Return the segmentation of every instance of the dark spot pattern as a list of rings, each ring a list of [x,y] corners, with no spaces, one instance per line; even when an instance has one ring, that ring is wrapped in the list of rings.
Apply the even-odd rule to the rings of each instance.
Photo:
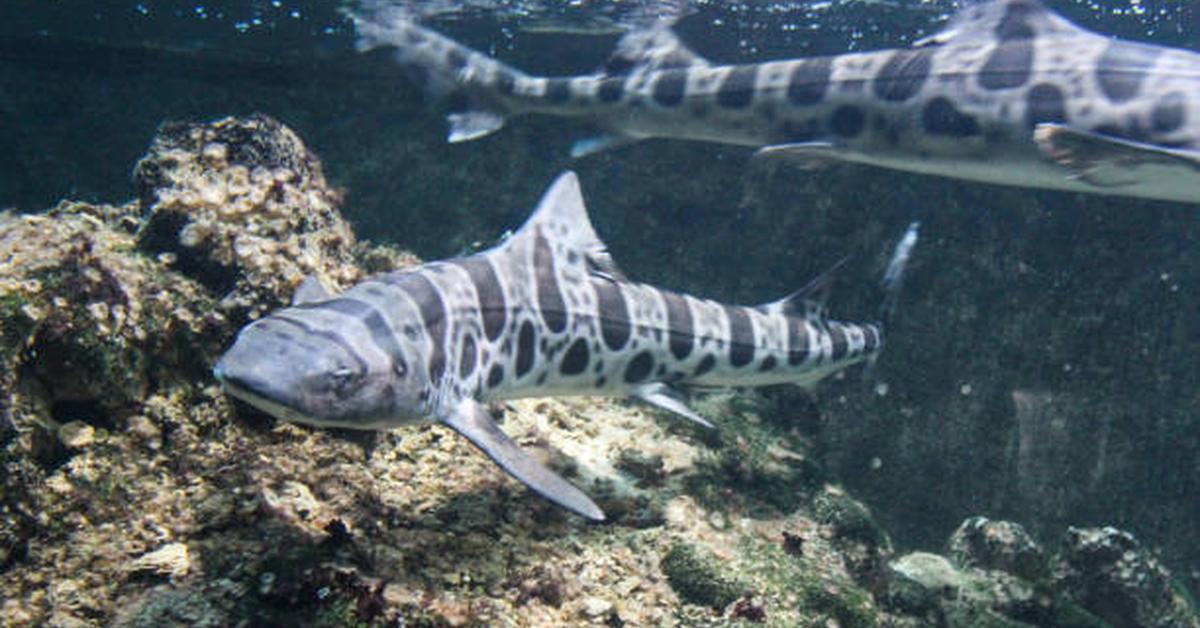
[[[517,350],[515,362],[515,369],[516,377],[520,378],[529,373],[534,363],[535,355],[535,332],[531,321],[524,321],[520,327],[518,335]]]
[[[1032,40],[1012,40],[998,44],[981,67],[978,80],[981,87],[993,91],[1017,88],[1027,83],[1032,75],[1034,60],[1034,50]]]
[[[874,79],[874,91],[877,97],[890,102],[902,102],[911,98],[920,91],[927,80],[931,71],[930,51],[926,49],[917,49],[913,50],[897,50],[882,67]]]
[[[663,291],[662,296],[666,306],[669,338],[669,348],[672,355],[678,360],[684,360],[692,351],[694,342],[694,333],[692,312],[684,296]]]
[[[847,334],[845,329],[842,325],[836,324],[831,324],[829,328],[829,333],[831,338],[832,348],[831,359],[835,361],[840,360],[846,357],[848,353],[849,344]]]
[[[487,388],[495,388],[503,381],[504,373],[503,367],[499,364],[495,364],[490,369],[487,378]]]
[[[777,365],[777,361],[775,357],[769,355],[762,361],[759,367],[759,372],[767,372],[775,369]]]
[[[942,97],[937,97],[930,100],[922,110],[922,126],[929,134],[953,137],[968,137],[980,134],[980,127],[975,118],[958,110],[949,99]]]
[[[730,365],[736,368],[745,366],[754,360],[755,348],[755,341],[753,325],[749,315],[743,308],[733,306],[723,306],[729,321],[730,338],[729,343],[729,357]]]
[[[406,293],[418,307],[424,328],[431,339],[431,352],[429,358],[429,374],[431,383],[436,387],[440,382],[445,371],[446,359],[445,355],[447,311],[440,295],[432,281],[420,272],[410,272],[382,276],[380,281],[396,286]]]
[[[610,350],[616,351],[624,347],[629,340],[632,332],[626,303],[618,285],[608,280],[599,279],[592,282],[596,292],[598,314],[601,330],[601,334],[605,344]]]
[[[645,380],[653,370],[654,362],[652,354],[648,351],[642,351],[631,360],[626,367],[624,375],[624,381],[629,384],[639,383]]]
[[[496,341],[504,329],[507,318],[507,306],[500,282],[490,262],[481,257],[471,257],[451,262],[466,271],[475,289],[479,311],[481,315],[486,337],[491,341]]]
[[[1067,121],[1064,94],[1058,87],[1049,84],[1039,83],[1030,89],[1026,98],[1026,123],[1031,129],[1042,123],[1062,123]]]
[[[545,99],[551,103],[560,104],[570,101],[572,91],[569,79],[559,78],[549,78],[546,83]]]
[[[716,96],[717,103],[722,107],[730,109],[740,109],[749,106],[753,100],[758,69],[759,65],[743,65],[735,67],[728,73],[718,90]]]
[[[516,78],[511,71],[504,69],[500,69],[497,73],[495,80],[495,85],[498,92],[502,94],[509,95],[515,92]]]
[[[539,227],[536,236],[533,257],[539,315],[551,333],[561,333],[567,328],[567,309],[559,286],[555,269],[555,260],[549,243]]]
[[[606,103],[613,103],[619,101],[624,91],[624,79],[616,77],[606,77],[600,81],[597,91],[597,96],[600,101]]]
[[[796,366],[802,363],[808,358],[810,341],[807,327],[801,319],[791,318],[788,321],[788,364],[792,366]]]
[[[873,327],[866,327],[864,330],[864,351],[868,353],[874,352],[879,346],[879,338],[877,330]]]
[[[798,62],[793,70],[789,79],[787,94],[788,101],[794,105],[801,106],[808,106],[820,103],[827,92],[830,82],[832,70],[832,62],[830,58],[816,58]]]
[[[865,115],[859,107],[851,105],[841,105],[833,113],[830,122],[831,129],[838,136],[847,139],[854,138],[861,134],[865,126]]]
[[[1162,51],[1157,47],[1141,44],[1114,40],[1108,46],[1098,61],[1096,70],[1098,82],[1103,93],[1113,103],[1124,103],[1137,96],[1150,68],[1154,65]]]
[[[660,105],[664,107],[676,107],[683,101],[687,75],[686,70],[666,70],[658,73],[653,88],[653,99]]]
[[[803,143],[810,142],[816,139],[820,136],[820,128],[816,121],[812,119],[807,119],[802,121],[790,120],[783,122],[779,127],[777,131],[777,142],[782,143]]]
[[[586,339],[582,338],[578,338],[569,347],[563,357],[560,367],[560,372],[564,375],[577,375],[583,373],[586,369],[589,363],[590,355]]]
[[[446,61],[449,67],[456,71],[460,70],[467,65],[467,56],[461,48],[456,46],[449,48],[446,54]]]
[[[995,34],[1000,41],[1023,40],[1031,39],[1036,35],[1029,21],[1030,17],[1040,10],[1034,5],[1029,3],[1013,2],[1007,8],[1005,14],[996,27]]]
[[[463,337],[459,365],[459,371],[460,379],[465,380],[473,374],[475,367],[477,356],[477,346],[473,336],[471,334],[467,334]]]
[[[1157,102],[1151,112],[1151,127],[1156,133],[1165,134],[1173,132],[1182,127],[1186,118],[1186,98],[1181,92],[1171,92]]]
[[[711,354],[706,354],[697,365],[693,373],[693,377],[701,377],[714,369],[716,362],[715,357]]]

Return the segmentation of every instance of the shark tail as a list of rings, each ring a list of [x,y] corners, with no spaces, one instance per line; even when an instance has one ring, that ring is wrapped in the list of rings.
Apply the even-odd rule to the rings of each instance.
[[[450,102],[452,111],[446,116],[450,125],[448,141],[453,143],[476,139],[500,130],[508,116],[519,113],[521,100],[545,91],[546,79],[534,78],[514,68],[417,24],[407,10],[380,0],[370,0],[359,3],[359,7],[346,11],[355,24],[357,50],[361,52],[390,47],[395,63],[433,100]]]

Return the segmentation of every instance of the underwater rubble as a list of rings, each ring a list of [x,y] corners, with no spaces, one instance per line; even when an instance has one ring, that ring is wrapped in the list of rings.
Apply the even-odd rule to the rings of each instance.
[[[530,494],[454,433],[431,423],[364,435],[278,423],[223,396],[209,373],[211,363],[241,325],[286,302],[303,277],[314,274],[341,288],[367,275],[418,261],[403,251],[359,243],[338,209],[342,195],[326,183],[319,161],[290,129],[263,115],[198,124],[166,124],[134,171],[138,200],[119,206],[66,202],[40,215],[0,215],[0,579],[2,625],[228,626],[233,625],[383,626],[716,625],[819,626],[1199,626],[1186,592],[1135,537],[1114,528],[1072,528],[1051,551],[1014,523],[971,517],[952,534],[944,553],[898,553],[868,507],[832,483],[814,459],[806,422],[772,418],[819,411],[749,394],[714,394],[697,403],[721,428],[709,432],[624,401],[588,398],[519,400],[495,409],[514,440],[596,497],[612,521],[593,525]]]

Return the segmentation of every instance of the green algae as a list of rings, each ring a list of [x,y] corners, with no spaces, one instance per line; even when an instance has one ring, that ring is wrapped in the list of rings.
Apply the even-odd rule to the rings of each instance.
[[[706,554],[696,546],[685,542],[677,542],[668,551],[661,561],[661,567],[672,587],[683,601],[688,603],[720,609],[735,601],[746,588],[742,585],[725,575],[726,570],[710,555]]]

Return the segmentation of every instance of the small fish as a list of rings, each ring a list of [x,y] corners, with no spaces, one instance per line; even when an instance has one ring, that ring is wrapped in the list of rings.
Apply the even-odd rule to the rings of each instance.
[[[575,174],[567,171],[554,182],[524,226],[496,247],[471,256],[435,262],[369,279],[334,297],[312,278],[298,288],[293,304],[245,327],[213,370],[226,392],[280,419],[318,426],[377,430],[432,418],[463,435],[512,476],[555,503],[594,521],[605,515],[586,495],[523,452],[496,426],[483,403],[512,398],[584,395],[632,396],[707,427],[711,424],[687,406],[682,390],[694,387],[759,386],[788,383],[811,385],[830,374],[876,355],[882,347],[882,325],[829,321],[823,304],[832,278],[828,272],[791,296],[756,307],[733,306],[628,281],[612,260],[590,222]]]
[[[360,50],[388,47],[433,96],[457,95],[466,107],[449,115],[451,143],[476,139],[500,129],[508,116],[529,113],[584,117],[608,132],[576,143],[571,154],[580,156],[654,137],[698,140],[756,147],[760,156],[789,158],[809,164],[837,160],[988,183],[1190,202],[1200,200],[1200,53],[1114,39],[1082,29],[1033,0],[984,0],[964,7],[943,31],[909,48],[738,65],[713,65],[684,46],[667,27],[645,29],[625,34],[603,71],[578,77],[534,77],[413,23],[403,11],[371,3],[354,15]]]

